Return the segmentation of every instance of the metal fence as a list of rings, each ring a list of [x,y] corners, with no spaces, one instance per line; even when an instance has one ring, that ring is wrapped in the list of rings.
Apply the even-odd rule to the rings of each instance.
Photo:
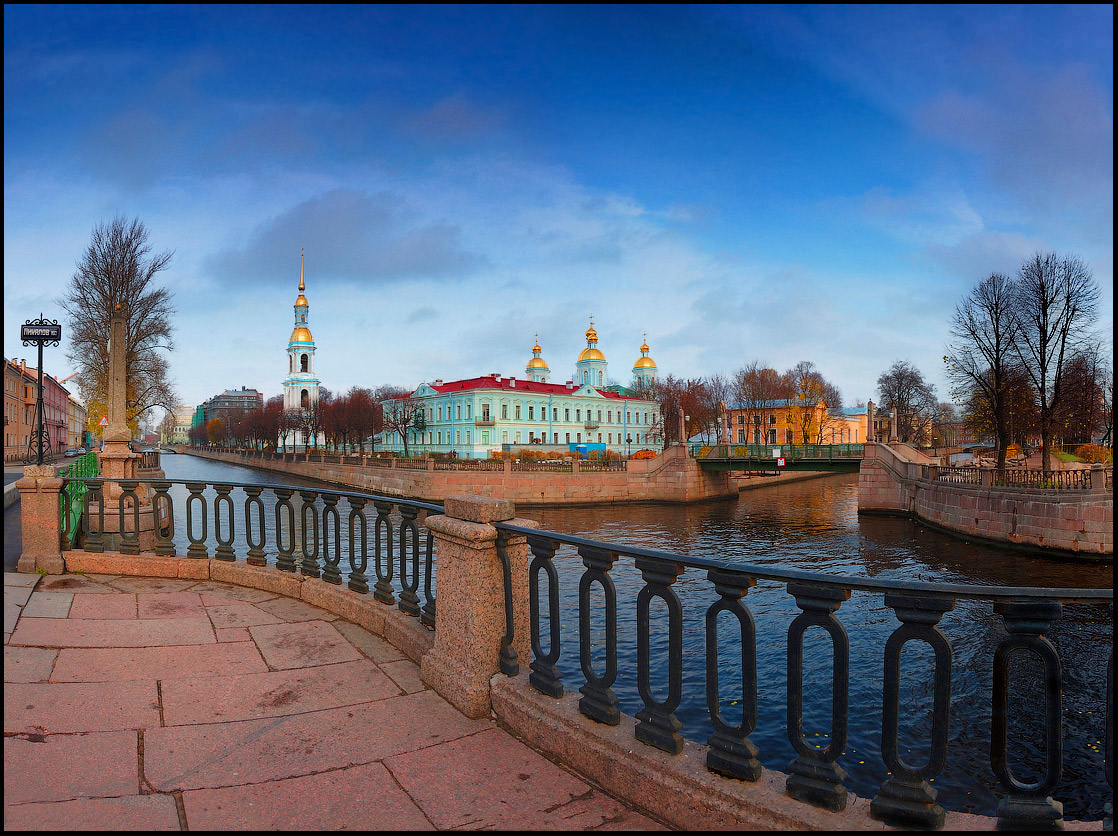
[[[140,506],[137,494],[142,484],[152,491],[155,554],[172,556],[180,553],[185,540],[187,557],[208,558],[212,541],[216,541],[212,557],[229,562],[243,555],[250,565],[266,566],[272,553],[276,570],[298,572],[336,585],[346,581],[349,589],[397,606],[433,629],[435,616],[435,552],[433,535],[422,523],[428,513],[444,513],[440,505],[358,493],[274,485],[134,479],[114,480],[122,490],[115,508],[107,511],[118,516],[121,554],[139,554]],[[89,552],[105,551],[105,479],[67,477],[62,490],[64,504],[80,502],[82,547]],[[71,543],[78,532],[75,518],[65,517],[63,534]],[[375,578],[369,576],[370,560]],[[184,522],[177,530],[176,519]]]
[[[821,460],[863,458],[865,444],[843,443],[845,444],[714,444],[710,445],[692,444],[689,449],[691,457],[701,459],[723,459],[727,458],[748,459],[767,459],[784,458],[788,460],[810,459]]]
[[[499,555],[509,535],[526,535],[532,557],[529,572],[531,653],[529,683],[540,693],[559,698],[566,688],[559,664],[565,631],[577,631],[577,656],[583,679],[579,712],[597,722],[616,726],[621,719],[616,692],[620,645],[631,646],[635,638],[618,629],[620,615],[635,622],[636,684],[642,706],[636,713],[638,742],[677,756],[683,749],[682,724],[675,714],[685,697],[703,699],[714,734],[708,741],[706,764],[710,772],[754,782],[763,774],[757,746],[750,740],[758,720],[758,641],[768,653],[776,636],[760,637],[745,595],[760,578],[782,585],[800,612],[787,628],[787,696],[784,728],[796,755],[785,787],[793,797],[832,810],[844,809],[849,712],[866,712],[868,705],[848,706],[850,644],[845,626],[834,615],[853,592],[877,596],[900,623],[878,652],[883,665],[880,755],[888,774],[870,805],[874,817],[902,827],[941,828],[945,819],[933,783],[949,758],[953,645],[938,624],[961,598],[991,606],[1005,631],[993,655],[990,740],[965,742],[973,750],[985,746],[999,787],[999,828],[1062,827],[1062,808],[1049,797],[1061,783],[1063,726],[1061,658],[1049,635],[1069,603],[1111,604],[1111,589],[1056,589],[971,586],[839,576],[728,563],[497,523]],[[1010,657],[1022,649],[1040,657],[1042,669],[1036,683],[1043,695],[1040,778],[1032,782],[1018,777],[1009,763]],[[928,644],[933,654],[928,762],[921,766],[909,764],[898,745],[902,646],[912,640]],[[825,749],[805,737],[804,665],[815,672],[820,665],[804,655],[805,633],[813,627],[823,630],[832,649],[830,732]],[[689,569],[688,600],[705,595],[705,645],[695,650],[703,655],[705,694],[684,693],[683,605],[677,580]],[[560,607],[560,578],[555,559],[558,548],[574,546],[583,566],[577,581],[577,602]],[[1087,672],[1097,695],[1106,689],[1106,783],[1112,783],[1112,651],[1103,686],[1101,669]],[[641,578],[634,613],[618,613],[617,567],[631,561]],[[507,633],[502,649],[502,670],[509,675],[520,671],[512,646],[511,596],[506,592]],[[730,671],[740,700],[740,720],[725,716],[728,705],[723,692]],[[740,656],[722,649],[732,641],[740,646]],[[727,613],[732,627],[717,623]]]
[[[1048,471],[1040,470],[1008,469],[995,469],[992,474],[992,485],[1000,487],[1014,487],[1035,490],[1091,490],[1091,472],[1085,469]]]

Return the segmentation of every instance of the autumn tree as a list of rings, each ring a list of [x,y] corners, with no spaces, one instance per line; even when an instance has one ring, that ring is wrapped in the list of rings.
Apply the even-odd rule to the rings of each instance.
[[[206,436],[210,443],[216,445],[221,443],[225,439],[226,428],[224,422],[218,418],[213,418],[205,424]]]
[[[751,431],[754,443],[765,443],[767,428],[762,426],[764,416],[770,412],[778,401],[790,398],[792,393],[789,380],[774,369],[766,367],[756,360],[735,372],[733,377],[734,395],[737,402],[744,411],[747,428],[747,441]]]
[[[919,370],[907,361],[897,361],[877,379],[877,383],[880,400],[887,409],[894,411],[897,435],[900,441],[917,445],[927,443],[933,414],[937,404],[934,385],[928,384]]]
[[[1055,429],[1063,443],[1079,445],[1091,442],[1095,434],[1104,424],[1106,373],[1109,363],[1102,355],[1101,346],[1090,345],[1079,351],[1070,360],[1065,367],[1062,403],[1055,417]]]
[[[152,255],[146,227],[137,218],[129,222],[120,217],[94,228],[91,239],[58,303],[67,314],[69,346],[66,357],[77,371],[77,384],[87,405],[89,428],[96,433],[101,417],[107,414],[108,371],[108,348],[111,318],[118,310],[125,316],[127,341],[126,420],[135,433],[142,417],[160,408],[172,412],[179,404],[169,377],[167,353],[173,349],[173,300],[169,289],[154,286],[159,273],[167,268],[173,255],[170,251]]]
[[[944,360],[949,378],[953,384],[952,395],[961,401],[979,398],[986,402],[979,410],[990,418],[988,423],[996,439],[999,469],[1004,467],[1009,439],[1010,403],[1012,395],[1009,385],[1018,362],[1015,348],[1019,326],[1014,311],[1016,283],[1004,275],[993,273],[974,288],[967,297],[956,305],[951,327],[952,342],[948,347]]]
[[[1051,469],[1051,445],[1058,418],[1067,392],[1065,373],[1070,358],[1094,337],[1089,330],[1097,319],[1100,290],[1089,268],[1077,256],[1036,253],[1023,264],[1018,272],[1017,289],[1014,298],[1014,313],[1018,327],[1015,351],[1031,382],[1039,409],[1043,470]]]
[[[786,373],[785,377],[791,389],[790,397],[796,405],[795,419],[802,443],[822,443],[824,434],[836,410],[841,412],[842,398],[838,388],[826,380],[811,361],[801,361]],[[818,408],[821,401],[826,406],[821,413]]]
[[[411,397],[411,390],[404,390],[398,387],[383,386],[377,389],[377,394],[382,400],[383,428],[389,432],[395,433],[400,437],[406,458],[409,454],[409,437],[412,432],[421,433],[426,429],[426,416],[420,400]]]

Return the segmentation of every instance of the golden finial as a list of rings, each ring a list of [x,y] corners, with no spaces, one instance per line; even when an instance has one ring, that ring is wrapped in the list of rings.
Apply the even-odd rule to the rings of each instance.
[[[301,249],[300,276],[299,288],[300,293],[305,292],[304,273],[303,265],[304,255],[304,251],[302,247]]]
[[[589,343],[596,342],[597,340],[597,333],[594,327],[593,319],[593,315],[591,313],[590,318],[590,328],[587,330],[585,335]]]

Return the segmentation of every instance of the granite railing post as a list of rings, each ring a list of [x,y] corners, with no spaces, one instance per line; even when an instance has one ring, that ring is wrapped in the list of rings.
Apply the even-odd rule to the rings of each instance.
[[[993,481],[994,471],[988,468],[981,469],[979,474],[980,482],[980,486],[986,488],[991,488],[993,485]]]
[[[470,718],[488,717],[491,711],[490,680],[500,669],[501,643],[507,631],[503,566],[497,551],[498,530],[490,523],[505,521],[519,526],[536,527],[534,522],[514,518],[513,501],[454,494],[445,498],[443,515],[428,516],[425,523],[435,538],[438,557],[438,606],[435,617],[434,645],[421,661],[421,679]],[[506,542],[512,585],[513,619],[513,648],[520,664],[526,666],[530,660],[528,574],[529,552],[525,536],[509,536]]]
[[[1105,466],[1099,463],[1091,464],[1090,475],[1090,491],[1093,493],[1104,493],[1106,490],[1106,470]]]
[[[61,574],[66,570],[61,551],[61,530],[60,497],[63,479],[58,477],[56,467],[52,465],[32,465],[24,468],[24,476],[15,483],[20,493],[22,551],[17,564],[17,571],[30,574],[40,569],[48,574]]]

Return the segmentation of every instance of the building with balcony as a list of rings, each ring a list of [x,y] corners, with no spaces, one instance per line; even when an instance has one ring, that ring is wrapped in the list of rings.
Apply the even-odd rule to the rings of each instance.
[[[422,411],[422,421],[408,431],[408,453],[453,453],[461,458],[487,458],[491,452],[524,448],[562,452],[584,447],[588,450],[607,450],[624,454],[656,446],[663,442],[659,406],[655,401],[606,388],[607,358],[597,346],[598,338],[592,322],[586,333],[587,345],[575,363],[575,376],[561,385],[547,381],[550,373],[537,339],[523,379],[496,373],[458,381],[423,383],[409,397]],[[404,445],[399,433],[386,431],[377,445],[386,450],[403,453]],[[645,343],[641,348],[644,374],[654,381],[656,368]],[[393,408],[393,400],[385,403],[386,413]]]

